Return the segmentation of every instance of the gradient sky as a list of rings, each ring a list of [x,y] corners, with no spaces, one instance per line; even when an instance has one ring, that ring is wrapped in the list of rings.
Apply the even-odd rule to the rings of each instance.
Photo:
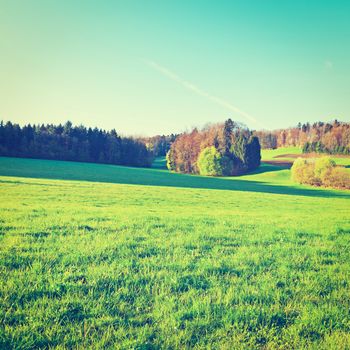
[[[251,0],[205,1],[177,0],[170,1],[136,0],[115,1],[65,0],[0,0],[0,119],[24,123],[62,123],[69,119],[75,124],[81,123],[108,129],[115,128],[122,134],[151,135],[161,133],[181,132],[187,128],[225,120],[230,117],[256,129],[286,127],[305,121],[330,120],[335,117],[344,121],[350,121],[350,1],[322,0]]]

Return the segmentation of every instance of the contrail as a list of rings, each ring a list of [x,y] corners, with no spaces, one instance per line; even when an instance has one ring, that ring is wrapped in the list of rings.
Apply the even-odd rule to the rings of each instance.
[[[145,60],[145,63],[165,76],[174,81],[178,83],[187,89],[192,91],[197,94],[204,97],[213,102],[229,110],[242,116],[248,120],[254,123],[260,127],[264,128],[264,126],[255,118],[237,107],[226,101],[218,97],[212,95],[198,87],[192,83],[181,78],[176,74],[170,70],[153,61]]]

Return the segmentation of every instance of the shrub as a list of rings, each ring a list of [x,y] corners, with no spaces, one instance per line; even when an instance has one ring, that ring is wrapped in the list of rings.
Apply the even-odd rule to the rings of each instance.
[[[291,167],[292,177],[293,181],[297,182],[301,184],[319,185],[319,182],[314,173],[315,163],[311,160],[307,160],[302,158],[298,158],[293,164],[292,169]]]
[[[335,161],[328,157],[323,157],[316,160],[299,158],[295,161],[291,169],[292,175],[292,180],[301,184],[308,184],[316,186],[322,186],[343,189],[350,189],[350,174],[345,168],[341,167],[337,167]]]
[[[327,176],[322,182],[324,186],[336,188],[341,189],[350,189],[350,174],[345,168],[341,167],[335,167],[331,169],[331,170],[327,175]]]
[[[291,168],[291,176],[293,181],[298,183],[302,183],[303,181],[303,177],[302,173],[304,168],[306,165],[306,160],[302,158],[297,158],[294,162]]]
[[[317,159],[315,162],[315,166],[314,170],[315,176],[322,184],[329,177],[332,170],[336,165],[335,161],[329,157],[324,157]]]
[[[198,158],[197,165],[199,169],[199,171],[201,175],[212,176],[219,176],[223,175],[222,162],[221,164],[222,157],[221,155],[214,146],[210,146],[212,147],[208,147],[201,151]]]

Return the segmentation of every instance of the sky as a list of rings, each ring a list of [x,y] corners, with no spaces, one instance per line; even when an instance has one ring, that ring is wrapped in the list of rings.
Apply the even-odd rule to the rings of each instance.
[[[21,123],[63,123],[67,120],[80,124],[116,130],[123,135],[148,135],[176,133],[209,123],[221,122],[229,118],[244,123],[253,129],[272,129],[293,126],[300,122],[336,119],[350,122],[350,1],[332,0],[218,0],[214,1],[196,0],[110,0],[0,0],[0,119]]]

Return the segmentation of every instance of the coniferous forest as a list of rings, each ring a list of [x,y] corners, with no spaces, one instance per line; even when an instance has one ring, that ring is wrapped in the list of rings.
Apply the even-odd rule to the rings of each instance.
[[[5,123],[0,123],[0,156],[47,159],[88,162],[147,167],[151,165],[153,160],[153,153],[146,148],[145,144],[132,138],[119,136],[114,129],[107,132],[101,129],[95,128],[87,128],[83,126],[74,126],[69,121],[62,125],[54,125],[50,124],[44,125],[26,125],[22,127],[17,124],[9,122]]]

